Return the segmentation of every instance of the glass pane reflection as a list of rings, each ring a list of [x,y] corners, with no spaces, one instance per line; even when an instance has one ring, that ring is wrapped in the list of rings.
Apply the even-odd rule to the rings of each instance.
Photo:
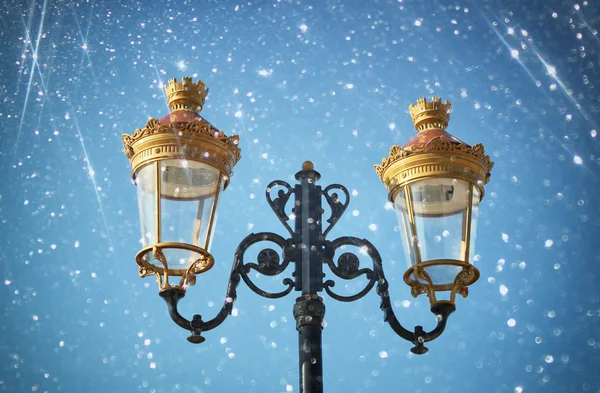
[[[206,164],[198,162],[185,160],[166,160],[161,163],[161,214],[162,242],[175,242],[191,244],[209,251],[214,233],[213,229],[216,221],[216,205],[219,193],[223,187],[222,175],[217,169]],[[185,268],[199,256],[195,253],[189,251],[174,249],[164,251],[171,268]]]
[[[474,255],[474,236],[476,229],[476,222],[480,193],[474,186],[472,205],[473,220],[468,231],[469,199],[471,195],[471,184],[463,180],[454,179],[434,178],[415,182],[407,186],[410,193],[408,200],[403,189],[396,196],[394,202],[399,224],[405,240],[405,257],[409,267],[417,263],[433,261],[450,261],[471,262]],[[447,265],[425,267],[434,284],[441,285],[452,284],[456,275],[463,267]],[[467,241],[469,246],[469,256],[465,256]],[[469,239],[467,232],[471,235]]]

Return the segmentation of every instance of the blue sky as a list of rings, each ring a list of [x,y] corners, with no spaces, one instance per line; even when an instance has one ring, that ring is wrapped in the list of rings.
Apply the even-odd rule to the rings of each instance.
[[[186,334],[171,322],[153,279],[139,279],[134,257],[140,246],[137,202],[120,136],[168,113],[161,84],[173,77],[190,76],[204,80],[210,91],[202,115],[221,130],[239,134],[242,157],[219,206],[219,218],[212,251],[217,263],[182,300],[182,313],[210,315],[219,310],[236,246],[249,232],[270,231],[286,234],[264,199],[264,189],[272,179],[291,181],[304,160],[312,160],[322,176],[320,184],[342,183],[352,192],[350,207],[329,237],[349,235],[368,238],[381,252],[397,315],[406,327],[435,324],[425,298],[413,299],[401,278],[406,266],[395,214],[386,208],[387,193],[373,170],[394,144],[402,144],[415,134],[407,107],[419,97],[437,95],[454,102],[448,131],[470,144],[483,143],[496,163],[481,206],[476,248],[481,276],[467,299],[459,298],[447,330],[423,357],[409,354],[410,344],[399,338],[384,324],[375,292],[353,304],[341,304],[325,296],[327,325],[323,333],[326,392],[595,392],[600,391],[597,369],[600,344],[600,307],[598,251],[599,100],[600,11],[594,2],[443,1],[185,2],[102,1],[62,2],[38,1],[5,1],[0,8],[0,128],[2,134],[0,200],[0,312],[0,390],[10,392],[133,392],[298,392],[297,340],[292,312],[293,297],[267,301],[240,284],[236,315],[207,335],[205,344],[194,346],[185,341]],[[267,288],[281,288],[280,279],[260,279]],[[350,292],[358,283],[339,283],[335,289]]]

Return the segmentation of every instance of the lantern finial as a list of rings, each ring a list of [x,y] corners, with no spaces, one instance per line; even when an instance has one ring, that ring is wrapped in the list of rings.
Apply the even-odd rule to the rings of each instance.
[[[314,164],[310,161],[304,161],[302,165],[302,170],[314,170]]]
[[[412,104],[409,105],[409,109],[415,128],[419,131],[435,128],[445,130],[448,125],[448,123],[451,111],[451,102],[447,100],[443,103],[440,97],[433,97],[431,101],[429,101],[425,98],[419,98],[416,105]]]
[[[183,77],[179,83],[176,78],[170,79],[165,87],[169,109],[173,112],[177,110],[185,110],[198,113],[202,110],[208,91],[203,81],[199,80],[195,83],[193,82],[191,77]]]

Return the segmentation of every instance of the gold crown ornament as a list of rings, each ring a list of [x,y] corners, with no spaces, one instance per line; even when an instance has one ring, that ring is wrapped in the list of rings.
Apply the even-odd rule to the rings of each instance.
[[[394,197],[396,192],[402,185],[429,175],[431,171],[452,175],[458,178],[464,178],[478,187],[483,195],[483,185],[489,181],[490,173],[494,164],[486,154],[482,143],[471,146],[463,142],[445,130],[448,125],[452,106],[451,101],[442,102],[441,97],[433,97],[430,102],[425,98],[419,98],[416,105],[410,104],[409,109],[414,125],[418,132],[412,139],[402,146],[392,146],[389,156],[383,159],[381,164],[375,166],[375,171],[388,189],[390,200]],[[412,156],[416,156],[409,160],[404,159]],[[461,160],[460,165],[455,160]]]
[[[427,129],[434,128],[445,130],[448,124],[452,106],[450,101],[442,102],[441,97],[433,97],[431,101],[429,101],[425,98],[419,98],[416,105],[412,104],[409,105],[409,111],[416,129],[420,131]]]
[[[172,111],[181,110],[185,110],[193,112],[200,112],[202,109],[209,90],[205,86],[203,81],[199,80],[195,83],[193,82],[191,77],[183,77],[179,83],[176,78],[170,79],[165,87],[169,109]]]
[[[234,167],[241,157],[238,135],[227,136],[198,114],[202,108],[208,91],[203,81],[198,80],[195,84],[190,77],[183,77],[180,83],[173,77],[165,87],[168,103],[171,113],[161,119],[150,118],[145,127],[137,130],[132,134],[123,134],[122,139],[126,156],[130,159],[132,167],[132,176],[141,167],[153,161],[170,158],[188,159],[200,161],[217,167],[226,177],[225,187],[227,186]],[[172,121],[175,117],[174,113],[184,110],[190,113],[186,116],[178,116],[182,121]]]

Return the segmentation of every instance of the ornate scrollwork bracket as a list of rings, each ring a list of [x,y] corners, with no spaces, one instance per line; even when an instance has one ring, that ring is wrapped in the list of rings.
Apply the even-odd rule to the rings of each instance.
[[[293,238],[294,232],[287,222],[289,218],[285,211],[285,207],[290,197],[294,192],[294,190],[287,182],[279,180],[270,182],[266,189],[266,197],[267,201],[277,217],[284,226],[288,231]],[[283,187],[285,189],[279,189],[277,193],[277,197],[274,199],[271,198],[271,193],[272,189],[277,186]]]
[[[480,274],[477,268],[471,264],[451,261],[447,262],[434,261],[438,264],[443,263],[447,265],[462,267],[455,277],[451,284],[441,284],[435,285],[427,271],[427,267],[431,266],[430,262],[422,263],[414,265],[408,269],[404,275],[405,281],[411,288],[411,294],[415,298],[422,294],[426,294],[432,306],[440,302],[436,296],[436,291],[450,291],[450,296],[448,301],[454,305],[457,293],[466,298],[468,295],[468,286],[477,280]]]
[[[463,268],[457,275],[452,286],[450,298],[450,302],[454,303],[457,294],[459,294],[465,298],[467,297],[469,293],[468,284],[472,282],[478,278],[478,271],[474,266],[470,265]]]
[[[438,302],[432,305],[431,310],[436,316],[437,326],[427,333],[422,326],[416,326],[412,332],[403,327],[397,318],[393,310],[388,289],[389,285],[384,274],[380,255],[376,248],[367,240],[349,236],[338,238],[331,242],[326,242],[325,248],[326,252],[326,262],[335,276],[348,280],[363,275],[369,280],[362,290],[351,296],[341,296],[330,289],[335,285],[333,280],[327,280],[324,286],[326,292],[334,299],[347,302],[358,300],[367,294],[376,283],[376,293],[381,297],[380,309],[384,312],[384,321],[388,323],[394,332],[406,340],[412,342],[415,346],[410,350],[416,354],[425,354],[428,350],[423,344],[437,338],[443,333],[449,316],[455,309],[454,303],[446,302]],[[360,268],[359,258],[354,253],[346,252],[339,256],[337,265],[332,262],[336,250],[340,247],[350,245],[360,248],[361,252],[369,256],[373,263],[373,268]]]
[[[335,285],[334,280],[327,280],[324,284],[324,288],[327,294],[338,301],[349,302],[357,300],[365,296],[375,284],[375,276],[373,270],[366,268],[360,268],[360,260],[353,252],[346,252],[341,254],[337,261],[337,266],[332,260],[337,249],[348,245],[358,247],[365,251],[373,258],[369,253],[369,248],[366,246],[367,240],[347,236],[338,238],[330,242],[325,242],[325,262],[331,270],[334,275],[345,280],[349,280],[357,278],[364,275],[368,281],[364,288],[356,294],[349,296],[343,296],[331,290]]]
[[[262,290],[251,280],[248,274],[252,270],[256,271],[267,276],[273,276],[281,274],[288,266],[294,255],[294,245],[291,239],[286,240],[279,235],[273,233],[263,232],[265,233],[252,234],[245,238],[240,245],[236,254],[236,259],[240,266],[240,274],[245,283],[256,293],[267,298],[279,298],[285,296],[293,290],[294,286],[294,282],[291,278],[286,278],[281,282],[288,287],[280,292],[273,293]],[[281,261],[278,253],[274,250],[270,248],[266,248],[259,252],[257,259],[259,263],[248,263],[244,264],[243,259],[244,254],[248,247],[259,241],[269,241],[281,246],[283,257],[283,261]]]
[[[166,289],[172,287],[178,287],[184,290],[189,286],[193,286],[196,281],[196,275],[203,273],[211,269],[214,264],[214,260],[211,254],[199,247],[192,245],[182,243],[170,242],[163,242],[150,245],[141,250],[136,256],[136,261],[139,266],[138,272],[141,277],[146,277],[152,275],[156,277],[160,290]],[[164,252],[165,249],[176,249],[189,251],[192,256],[189,266],[185,269],[181,269],[174,267],[170,267]],[[179,284],[170,284],[169,277],[180,277]],[[151,262],[152,260],[160,262],[160,264]]]
[[[350,195],[347,189],[343,185],[337,184],[332,184],[322,190],[322,194],[325,198],[330,207],[331,211],[331,216],[327,221],[329,224],[323,233],[324,238],[339,220],[347,208],[349,204],[350,200]],[[340,202],[338,194],[335,192],[330,192],[335,189],[342,191],[345,195],[345,199],[344,203]]]
[[[175,287],[168,288],[160,292],[160,296],[167,302],[170,314],[174,322],[183,328],[192,332],[192,336],[188,337],[188,341],[199,344],[205,340],[200,333],[214,329],[221,324],[232,311],[234,302],[237,297],[237,287],[241,278],[255,293],[268,298],[277,298],[285,296],[294,289],[294,281],[287,277],[281,282],[288,287],[280,292],[273,293],[262,290],[249,278],[248,273],[253,270],[268,276],[278,275],[286,269],[293,257],[293,242],[273,233],[264,232],[249,235],[241,242],[236,251],[233,265],[223,306],[217,316],[207,321],[203,320],[202,315],[195,314],[190,322],[178,313],[177,302],[185,296],[185,291]],[[272,248],[264,248],[258,255],[258,263],[244,263],[244,256],[249,247],[261,241],[268,241],[278,245],[282,248],[283,262]]]

